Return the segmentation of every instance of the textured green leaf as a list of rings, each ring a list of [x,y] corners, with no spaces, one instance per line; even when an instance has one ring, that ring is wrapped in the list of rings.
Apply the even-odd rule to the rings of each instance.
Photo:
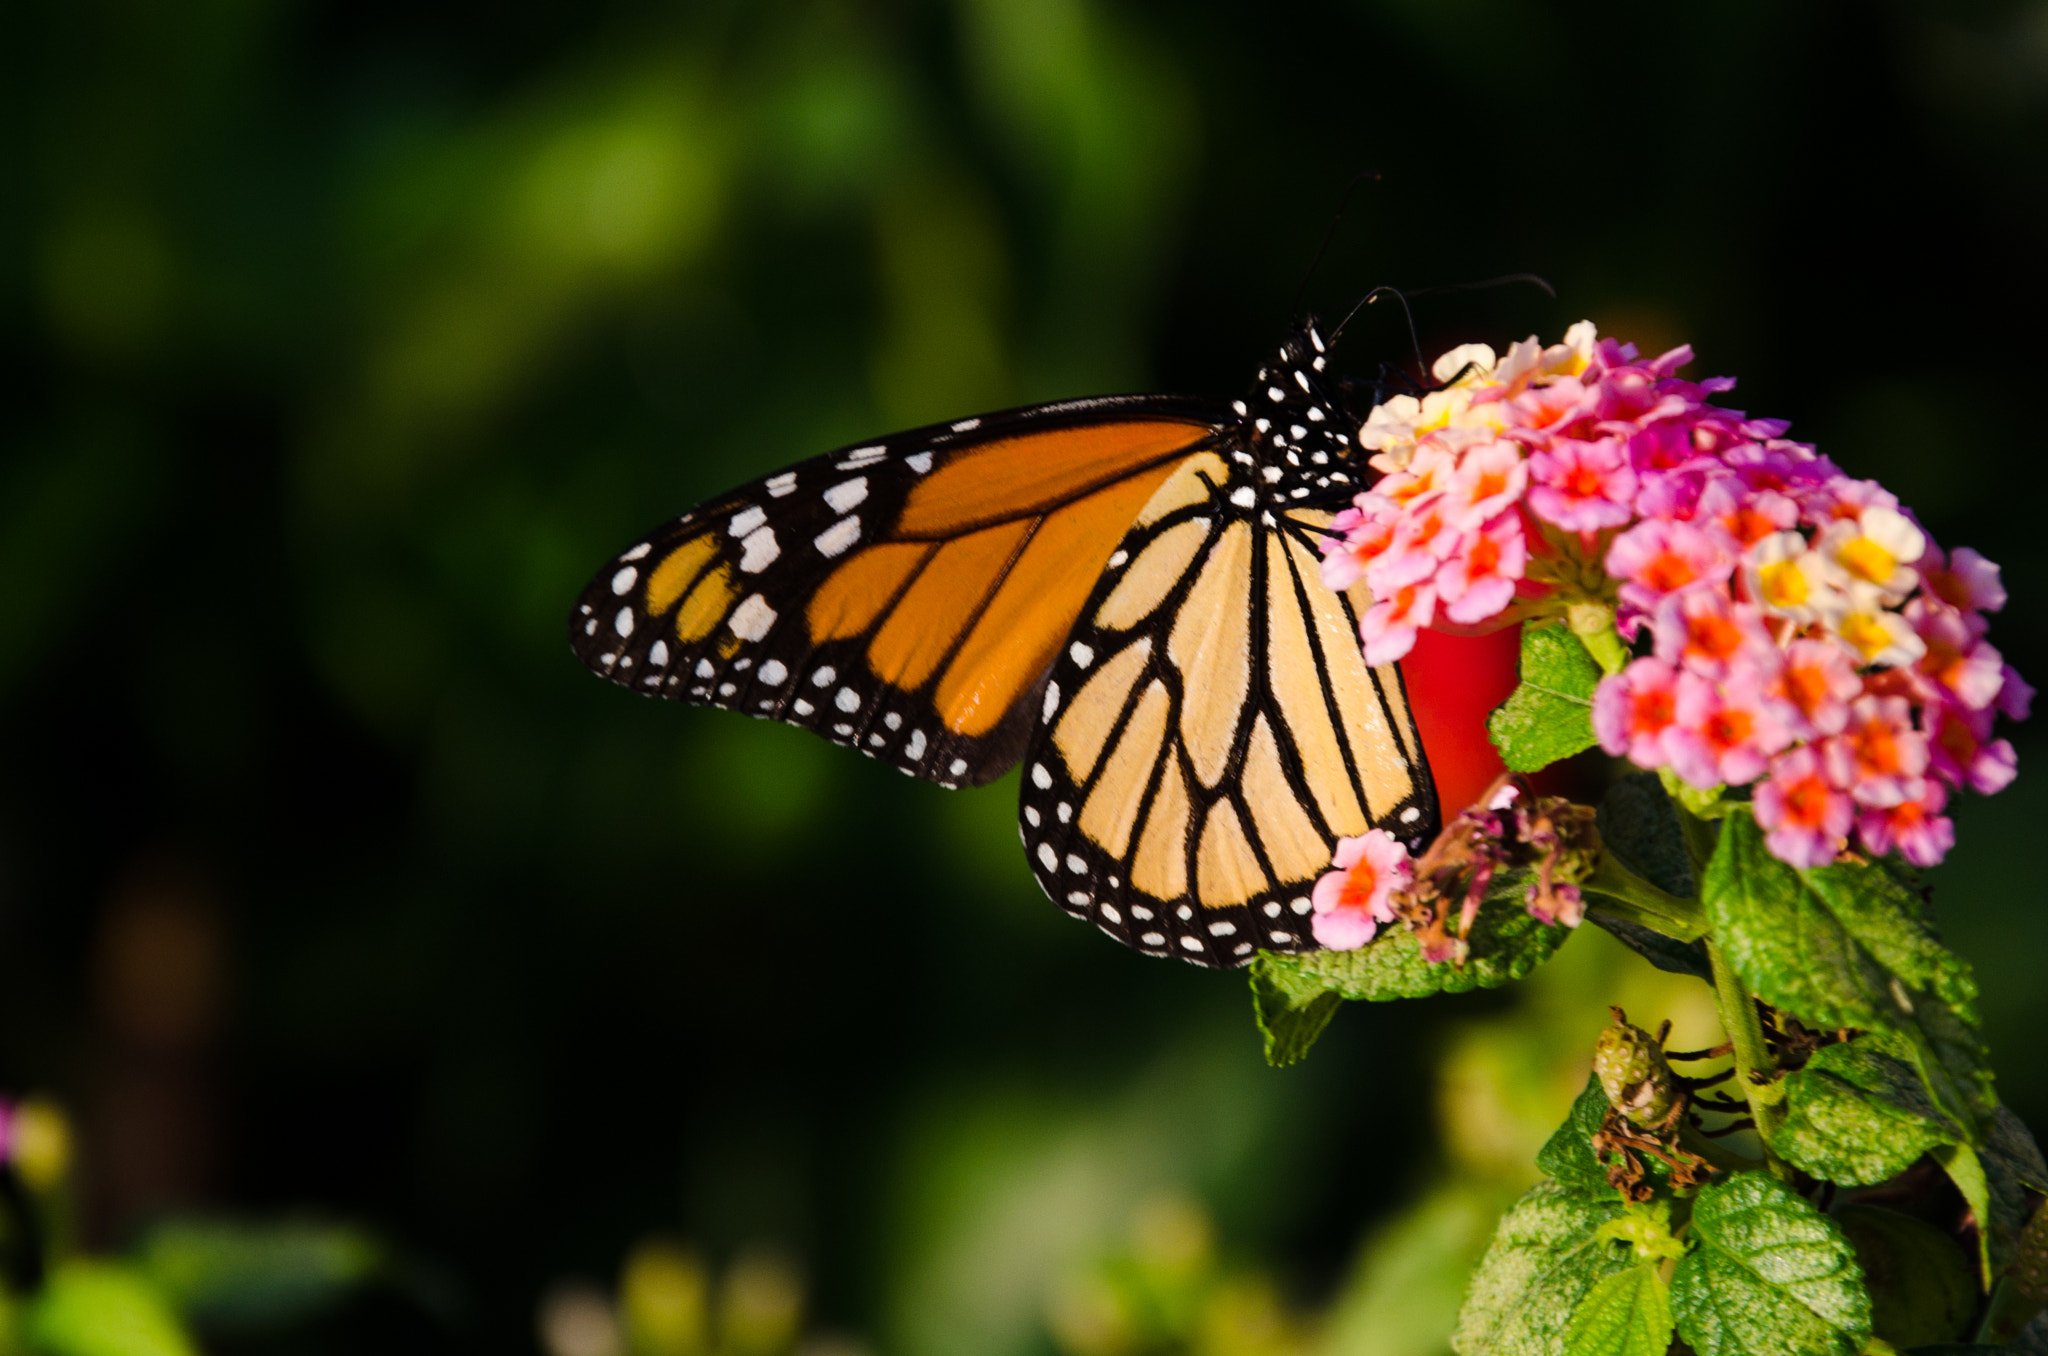
[[[1563,926],[1542,923],[1519,906],[1519,895],[1506,899],[1498,889],[1480,912],[1469,940],[1471,951],[1462,964],[1424,960],[1417,936],[1402,927],[1390,927],[1368,945],[1351,951],[1317,951],[1294,955],[1261,952],[1252,965],[1255,994],[1263,984],[1295,1006],[1306,1006],[1315,990],[1329,990],[1346,999],[1378,1001],[1495,987],[1523,976],[1551,955],[1571,930]]]
[[[1575,1100],[1567,1117],[1538,1153],[1536,1163],[1540,1172],[1563,1185],[1595,1197],[1619,1197],[1619,1193],[1608,1184],[1606,1173],[1593,1151],[1591,1140],[1601,1127],[1609,1105],[1596,1075],[1589,1074],[1586,1085]]]
[[[1702,1356],[1854,1356],[1871,1333],[1871,1301],[1851,1245],[1833,1223],[1777,1180],[1760,1173],[1743,1173],[1705,1188],[1695,1200],[1691,1223],[1697,1247],[1678,1264],[1672,1280],[1672,1304],[1680,1336]]]
[[[1697,885],[1678,814],[1656,773],[1639,771],[1622,778],[1609,788],[1597,810],[1597,825],[1603,845],[1635,873],[1669,893],[1688,899],[1696,893]]]
[[[1504,704],[1492,713],[1488,722],[1489,733],[1510,770],[1532,772],[1595,745],[1590,719],[1592,693],[1603,675],[1584,645],[1562,622],[1543,626],[1524,626],[1521,637],[1520,682]]]
[[[1857,1040],[1824,1048],[1786,1080],[1788,1115],[1772,1137],[1772,1148],[1788,1161],[1821,1179],[1845,1185],[1872,1185],[1903,1171],[1928,1150],[1973,1137],[1934,1105],[1914,1068],[1881,1052],[1874,1041]]]
[[[1582,1301],[1602,1278],[1635,1264],[1628,1246],[1599,1236],[1600,1227],[1621,1213],[1619,1202],[1597,1200],[1552,1181],[1534,1187],[1502,1218],[1489,1248],[1474,1274],[1451,1344],[1461,1356],[1553,1356],[1562,1351],[1565,1334]]]
[[[1893,1051],[1912,1065],[1943,1112],[1968,1129],[1997,1105],[1981,1048],[1971,1030],[1975,985],[1966,962],[1939,945],[1919,897],[1882,864],[1837,866],[1802,872],[1778,860],[1765,848],[1764,835],[1746,810],[1729,814],[1702,883],[1702,896],[1720,951],[1753,993],[1816,1028],[1873,1028],[1893,1033],[1905,1042]]]
[[[1263,955],[1249,969],[1256,1021],[1264,1039],[1264,1051],[1268,1063],[1279,1068],[1301,1061],[1331,1020],[1344,999],[1319,977],[1293,968],[1271,965]]]
[[[1665,1356],[1675,1327],[1667,1287],[1655,1266],[1638,1264],[1600,1279],[1573,1315],[1564,1344],[1564,1356]]]
[[[2006,1267],[2018,1248],[2020,1236],[2029,1219],[2027,1189],[2048,1194],[2048,1170],[2029,1131],[2016,1115],[2002,1107],[1987,1120],[1984,1140],[1975,1147],[1967,1144],[1945,1145],[1933,1151],[1979,1222],[1980,1263],[1986,1286]]]
[[[177,1319],[165,1297],[148,1279],[126,1266],[94,1261],[73,1261],[60,1267],[27,1311],[24,1332],[33,1348],[47,1356],[198,1356],[197,1349]]]

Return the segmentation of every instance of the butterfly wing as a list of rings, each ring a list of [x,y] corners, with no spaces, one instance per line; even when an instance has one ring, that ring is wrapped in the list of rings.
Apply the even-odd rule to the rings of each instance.
[[[1203,451],[1166,479],[1108,563],[1043,691],[1021,789],[1022,832],[1033,868],[1052,899],[1136,949],[1221,967],[1243,964],[1255,950],[1311,950],[1309,888],[1330,865],[1336,841],[1378,825],[1415,845],[1438,823],[1434,792],[1397,668],[1368,668],[1359,649],[1355,603],[1322,585],[1311,527],[1328,524],[1325,513],[1282,508],[1239,480],[1221,455]]]
[[[1028,738],[1032,700],[1119,538],[1160,485],[1228,416],[1204,403],[1139,395],[1038,406],[920,429],[830,453],[742,487],[668,523],[618,555],[585,589],[571,618],[571,646],[589,668],[635,691],[787,721],[893,762],[908,773],[949,786],[985,783],[1015,764]]]

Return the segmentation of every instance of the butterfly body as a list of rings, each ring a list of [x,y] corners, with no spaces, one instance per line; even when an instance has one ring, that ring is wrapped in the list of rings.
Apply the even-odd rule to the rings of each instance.
[[[1020,829],[1035,872],[1053,900],[1137,949],[1221,967],[1243,963],[1257,949],[1310,949],[1308,885],[1328,864],[1336,838],[1377,825],[1417,843],[1436,827],[1434,795],[1396,670],[1367,670],[1357,650],[1358,601],[1324,590],[1316,571],[1315,530],[1368,479],[1350,443],[1359,422],[1324,376],[1324,342],[1311,324],[1296,333],[1245,400],[1223,404],[1151,395],[1062,402],[934,425],[817,457],[697,508],[628,548],[589,584],[571,620],[572,647],[590,668],[635,690],[792,722],[947,787],[985,783],[1023,760]]]

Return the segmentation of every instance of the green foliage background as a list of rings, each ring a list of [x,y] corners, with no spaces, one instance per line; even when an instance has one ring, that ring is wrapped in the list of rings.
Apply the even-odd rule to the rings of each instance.
[[[908,1353],[1025,1351],[1041,1341],[1038,1279],[1162,1186],[1205,1195],[1230,1239],[1326,1296],[1370,1220],[1407,1201],[1446,1152],[1429,1127],[1439,1017],[1468,1020],[1518,1001],[1512,990],[1346,1011],[1309,1065],[1265,1070],[1240,982],[1131,957],[1043,902],[1019,858],[1005,789],[949,796],[780,728],[635,700],[584,675],[565,648],[564,613],[586,574],[637,531],[746,476],[883,429],[1029,400],[1130,388],[1235,394],[1280,328],[1348,178],[1374,166],[1305,303],[1337,310],[1375,284],[1429,285],[1534,269],[1560,289],[1429,300],[1417,313],[1425,346],[1555,333],[1582,315],[1651,349],[1689,338],[1751,408],[1898,491],[1945,544],[1973,543],[2004,564],[2014,600],[1993,639],[2037,681],[2048,676],[2038,340],[2048,301],[2048,6],[2027,3],[1644,6],[1370,0],[1279,6],[1098,0],[437,5],[91,0],[11,9],[0,80],[0,1084],[56,1090],[81,1117],[91,1237],[112,1243],[165,1207],[315,1208],[368,1221],[431,1263],[436,1302],[348,1312],[337,1329],[423,1350],[530,1342],[533,1298],[553,1276],[610,1273],[645,1230],[683,1231],[717,1254],[769,1237],[807,1258],[822,1320]],[[1961,810],[1957,860],[1935,875],[1946,939],[1975,962],[2005,1100],[2048,1124],[2048,916],[2029,860],[2047,804],[2026,739],[2016,788]],[[211,1017],[168,1038],[122,963],[115,920],[165,897],[212,930]],[[1379,307],[1346,336],[1353,372],[1406,349]],[[1369,1283],[1341,1305],[1337,1334],[1375,1332]],[[1471,1206],[1439,1195],[1400,1225],[1416,1237]]]

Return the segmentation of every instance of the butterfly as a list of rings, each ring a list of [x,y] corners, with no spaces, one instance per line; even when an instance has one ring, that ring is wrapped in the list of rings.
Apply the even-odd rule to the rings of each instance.
[[[1369,596],[1333,593],[1320,580],[1318,536],[1372,476],[1356,447],[1358,386],[1327,374],[1328,345],[1312,319],[1297,326],[1245,398],[1227,403],[1137,394],[1036,405],[916,429],[818,456],[720,496],[649,533],[612,559],[586,587],[571,616],[572,649],[594,671],[634,691],[793,723],[948,788],[986,783],[1021,762],[1020,830],[1033,871],[1052,900],[1135,949],[1217,967],[1241,966],[1258,950],[1313,950],[1310,892],[1340,839],[1379,826],[1419,850],[1439,825],[1435,793],[1398,668],[1364,664],[1357,629]]]

